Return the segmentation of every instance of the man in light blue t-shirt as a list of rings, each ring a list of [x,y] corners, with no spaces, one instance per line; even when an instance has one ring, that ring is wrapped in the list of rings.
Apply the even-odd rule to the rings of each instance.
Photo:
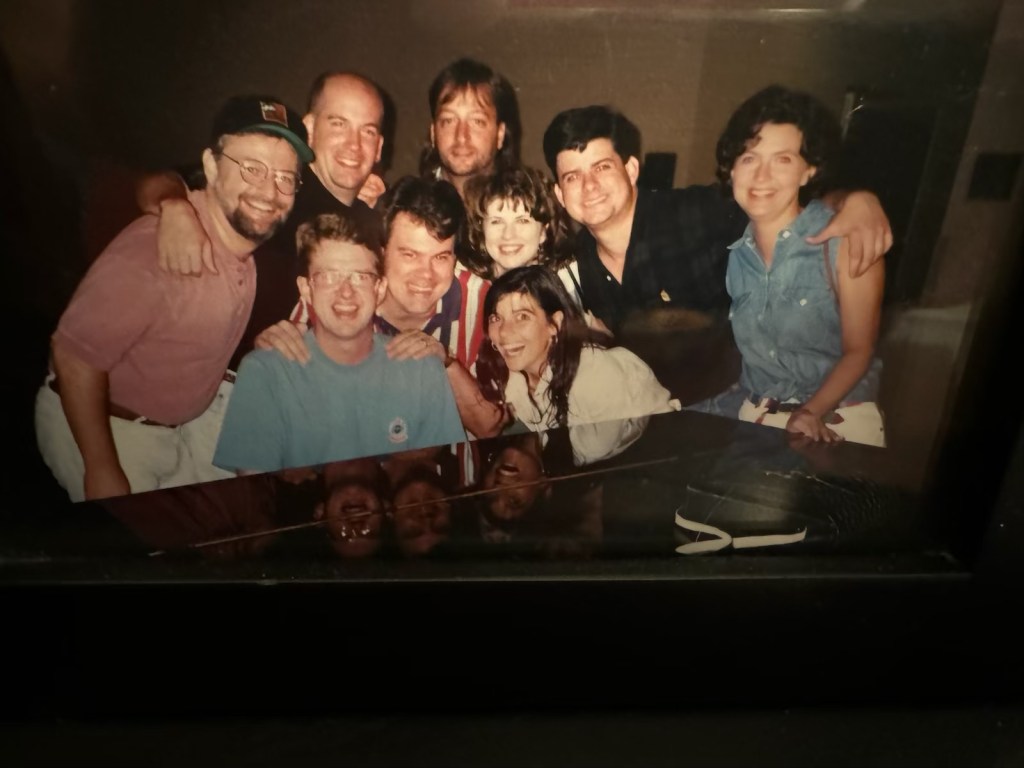
[[[270,471],[465,441],[466,437],[443,364],[436,356],[402,360],[389,358],[385,350],[386,338],[374,334],[373,316],[387,289],[387,280],[382,276],[383,238],[379,214],[355,209],[344,214],[323,214],[302,225],[297,232],[299,259],[305,273],[296,279],[301,297],[312,307],[316,321],[303,338],[311,356],[308,363],[293,362],[274,350],[256,350],[243,359],[227,410],[214,459],[215,465],[242,473]]]

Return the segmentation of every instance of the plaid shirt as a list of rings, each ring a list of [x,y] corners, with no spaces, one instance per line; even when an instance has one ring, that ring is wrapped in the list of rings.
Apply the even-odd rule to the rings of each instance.
[[[577,235],[577,252],[584,307],[605,322],[616,333],[631,312],[660,307],[681,307],[710,313],[721,318],[726,316],[730,301],[724,285],[729,245],[742,234],[747,219],[732,199],[725,198],[717,186],[692,186],[681,189],[659,191],[639,190],[621,284],[612,276],[599,260],[595,238],[584,227]]]

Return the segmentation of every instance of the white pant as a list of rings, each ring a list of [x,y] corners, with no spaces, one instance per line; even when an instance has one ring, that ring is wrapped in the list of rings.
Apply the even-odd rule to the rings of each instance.
[[[843,419],[838,423],[826,423],[827,427],[849,441],[880,447],[885,447],[884,425],[881,413],[875,402],[863,402],[835,408],[834,413]],[[792,412],[768,413],[768,407],[763,404],[754,404],[747,397],[741,405],[738,416],[741,420],[785,429]]]
[[[234,473],[215,467],[212,460],[224,415],[233,384],[224,380],[207,410],[195,419],[177,427],[160,427],[112,417],[110,423],[118,458],[133,493],[235,477]],[[50,376],[37,393],[35,409],[35,423],[37,440],[42,457],[73,502],[84,501],[84,463],[65,415],[59,395],[49,387]]]

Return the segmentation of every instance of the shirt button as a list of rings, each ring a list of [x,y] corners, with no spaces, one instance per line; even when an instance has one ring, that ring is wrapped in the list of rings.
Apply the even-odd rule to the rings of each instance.
[[[790,237],[791,233],[789,230],[783,230],[781,234],[782,234],[783,239],[786,239]]]
[[[769,356],[772,358],[776,357],[775,356],[775,350],[770,350],[769,352]]]

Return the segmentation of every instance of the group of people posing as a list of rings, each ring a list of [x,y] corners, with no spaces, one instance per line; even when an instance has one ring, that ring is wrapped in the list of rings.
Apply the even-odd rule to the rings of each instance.
[[[576,107],[557,114],[543,135],[544,156],[553,178],[519,161],[520,123],[515,91],[504,77],[478,61],[463,58],[446,67],[431,84],[429,140],[418,175],[404,176],[388,188],[374,172],[383,150],[384,99],[378,85],[358,74],[332,71],[315,79],[304,117],[271,96],[235,96],[217,113],[199,174],[155,174],[138,187],[143,215],[123,230],[91,265],[52,336],[51,369],[36,399],[36,429],[42,457],[74,501],[442,445],[515,432],[567,427],[577,465],[611,457],[635,439],[649,415],[685,408],[782,427],[822,442],[846,439],[884,446],[884,431],[877,403],[880,364],[875,356],[890,226],[871,192],[836,190],[829,179],[841,142],[837,119],[812,96],[773,85],[749,98],[735,111],[717,145],[718,184],[656,191],[639,188],[640,132],[624,115],[607,106]],[[730,327],[742,359],[740,378],[715,396],[695,402],[662,385],[650,364],[619,342],[635,317],[673,307],[693,312],[713,327]]]

